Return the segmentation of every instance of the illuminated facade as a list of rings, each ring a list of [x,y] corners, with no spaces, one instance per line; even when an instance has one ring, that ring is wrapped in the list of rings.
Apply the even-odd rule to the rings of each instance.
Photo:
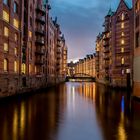
[[[105,67],[104,69],[105,65],[104,66],[105,62],[104,59],[105,61],[104,49],[104,45],[103,34],[104,33],[100,34],[97,36],[96,43],[96,62],[95,60],[96,64],[96,81],[104,84],[105,82]]]
[[[103,43],[104,48],[98,43],[98,39],[97,37],[96,54],[96,59],[98,59],[97,64],[97,76],[100,80],[104,81],[105,84],[108,84],[114,87],[126,87],[127,81],[126,82],[127,75],[127,71],[131,72],[131,84],[132,82],[132,76],[133,68],[132,70],[133,58],[133,12],[132,8],[130,8],[124,0],[121,0],[117,9],[115,13],[110,9],[106,17],[105,16],[104,28],[104,32],[102,33]],[[104,60],[102,60],[102,57],[104,57]]]
[[[84,74],[88,76],[95,77],[95,54],[91,54],[93,55],[88,55],[83,59],[78,59],[80,60],[76,63],[75,64],[75,68],[74,66],[75,72],[75,74],[83,74],[84,76]]]
[[[0,32],[1,30],[0,39],[0,96],[9,96],[16,93],[21,93],[29,91],[33,89],[38,89],[46,86],[50,83],[55,83],[56,79],[56,65],[57,61],[56,56],[58,35],[57,32],[57,27],[56,25],[49,16],[50,5],[42,0],[27,0],[29,1],[23,0],[5,0],[0,2],[0,14],[2,18],[0,20],[0,27],[1,25]],[[63,57],[63,52],[61,56],[62,61],[64,58],[63,65],[64,63],[63,69],[63,73],[66,68],[67,54],[65,50],[64,52],[65,57]]]
[[[111,28],[110,32],[111,36],[110,45],[110,79],[109,79],[112,86],[126,87],[126,86],[127,80],[126,82],[127,72],[128,70],[131,71],[131,84],[132,82],[132,78],[133,66],[132,68],[133,60],[133,27],[133,11],[124,0],[121,0],[116,12],[111,16]]]
[[[140,88],[140,0],[133,0],[134,14],[134,38],[135,43],[134,44],[134,95],[140,97],[140,92],[139,94]]]

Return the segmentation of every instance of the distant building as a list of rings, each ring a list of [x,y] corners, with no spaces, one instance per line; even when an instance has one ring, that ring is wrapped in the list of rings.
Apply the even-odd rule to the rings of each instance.
[[[104,66],[105,60],[104,62],[105,57],[104,52],[103,37],[103,34],[99,34],[97,37],[96,42],[96,58],[95,62],[96,66],[96,81],[104,84],[105,82],[105,66],[104,68],[105,64]]]
[[[81,74],[93,77],[95,77],[95,54],[89,54],[91,55],[87,55],[84,59],[78,59],[80,60],[76,63],[75,64],[74,68],[75,70],[75,74]]]
[[[75,64],[72,60],[71,62],[67,64],[67,76],[71,77],[74,76],[75,72]]]
[[[134,44],[134,95],[140,97],[140,0],[133,0],[134,14],[134,38],[135,43]]]

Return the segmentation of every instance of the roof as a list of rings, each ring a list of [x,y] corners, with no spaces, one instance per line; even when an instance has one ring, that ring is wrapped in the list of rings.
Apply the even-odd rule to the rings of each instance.
[[[110,8],[107,15],[105,16],[112,16],[114,12],[112,11],[111,6]]]

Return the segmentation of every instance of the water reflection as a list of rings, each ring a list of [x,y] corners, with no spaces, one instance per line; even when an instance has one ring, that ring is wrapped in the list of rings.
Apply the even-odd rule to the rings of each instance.
[[[140,136],[140,103],[132,101],[125,91],[117,91],[109,89],[101,85],[93,83],[82,82],[76,83],[68,83],[60,85],[52,89],[50,89],[42,93],[25,97],[19,97],[2,101],[0,101],[0,140],[59,140],[94,140],[92,139],[101,140],[138,140]]]

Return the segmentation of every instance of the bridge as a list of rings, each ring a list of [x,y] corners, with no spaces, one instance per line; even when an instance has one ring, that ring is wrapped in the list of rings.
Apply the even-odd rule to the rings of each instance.
[[[92,81],[90,82],[95,81],[95,77],[92,76],[88,74],[82,73],[77,73],[71,76],[67,76],[66,78],[66,81]]]

